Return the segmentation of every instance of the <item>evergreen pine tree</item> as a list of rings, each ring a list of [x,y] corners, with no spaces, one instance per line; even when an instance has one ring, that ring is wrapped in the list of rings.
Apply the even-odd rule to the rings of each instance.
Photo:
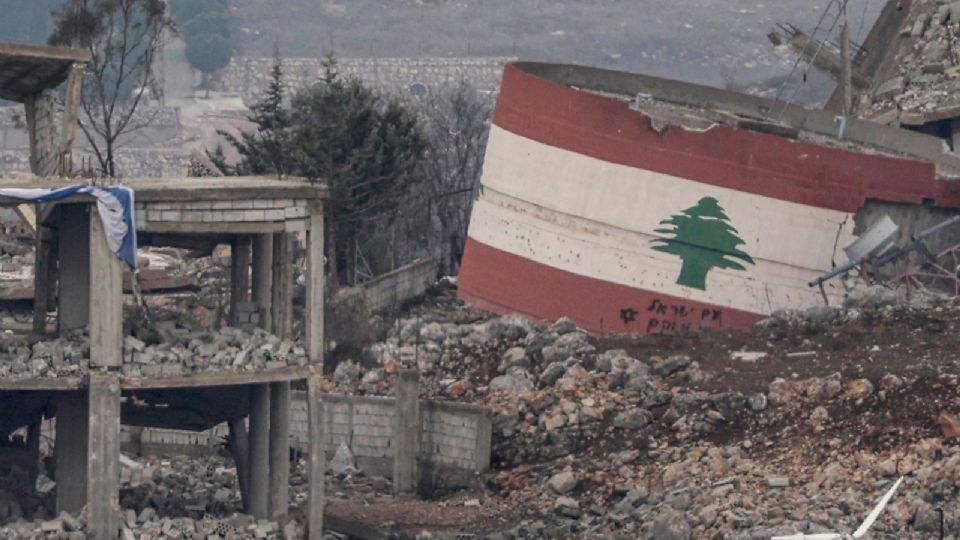
[[[271,79],[263,98],[250,107],[251,113],[247,118],[258,126],[255,132],[244,132],[239,138],[223,131],[219,132],[241,155],[241,161],[236,167],[236,173],[243,175],[259,175],[273,173],[282,176],[289,174],[290,119],[284,107],[285,91],[282,63],[279,53],[275,52],[274,62],[271,71]]]
[[[329,193],[324,212],[330,285],[334,290],[339,284],[341,271],[349,282],[355,281],[355,251],[359,233],[376,220],[390,215],[396,208],[399,200],[420,178],[416,171],[425,148],[425,143],[415,116],[397,101],[383,99],[356,79],[340,77],[334,56],[326,55],[321,83],[300,90],[292,97],[288,108],[284,104],[284,88],[279,57],[274,65],[271,83],[262,100],[253,106],[250,119],[258,125],[257,132],[244,134],[239,139],[223,134],[243,157],[236,169],[240,174],[263,174],[271,172],[324,181]]]
[[[745,267],[733,259],[737,259],[750,264],[754,264],[753,258],[738,248],[746,243],[737,235],[738,231],[728,223],[730,219],[714,197],[704,197],[693,207],[660,222],[670,228],[655,229],[655,232],[672,235],[672,238],[655,239],[653,249],[678,256],[682,259],[682,267],[676,283],[685,286],[706,290],[706,275],[713,268],[745,270]]]

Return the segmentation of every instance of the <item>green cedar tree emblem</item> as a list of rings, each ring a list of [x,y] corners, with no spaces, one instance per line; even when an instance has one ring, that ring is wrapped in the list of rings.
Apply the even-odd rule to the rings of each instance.
[[[746,270],[735,258],[750,264],[755,264],[750,255],[737,248],[745,243],[738,235],[738,231],[728,223],[729,219],[724,210],[713,197],[703,197],[696,205],[660,222],[665,228],[655,229],[655,231],[672,237],[655,239],[653,249],[678,256],[682,259],[682,265],[677,284],[699,289],[706,290],[706,275],[712,268]]]

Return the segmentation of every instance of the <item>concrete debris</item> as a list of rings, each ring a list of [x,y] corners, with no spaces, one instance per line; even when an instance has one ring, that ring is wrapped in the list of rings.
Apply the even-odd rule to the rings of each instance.
[[[35,490],[38,494],[42,495],[46,495],[52,493],[56,486],[56,482],[55,482],[44,474],[38,474],[35,484]]]
[[[775,476],[777,477],[769,477],[767,480],[767,485],[772,488],[788,488],[791,484],[789,477]]]
[[[512,392],[525,392],[532,391],[534,386],[530,377],[525,371],[519,370],[491,379],[489,387],[492,390],[496,390]]]
[[[565,320],[537,325],[516,317],[495,317],[442,295],[413,308],[401,320],[385,324],[380,339],[361,352],[344,352],[326,386],[354,394],[391,395],[397,369],[430,363],[420,379],[421,397],[483,404],[492,410],[491,471],[477,477],[476,488],[459,494],[436,493],[437,504],[392,497],[389,481],[371,464],[360,472],[348,445],[341,445],[330,462],[329,497],[352,512],[376,511],[381,531],[398,536],[432,522],[415,513],[427,505],[444,515],[435,522],[496,538],[759,538],[782,534],[854,529],[899,474],[915,473],[879,519],[874,538],[922,538],[929,523],[928,506],[960,514],[953,484],[960,470],[958,378],[952,336],[960,334],[960,306],[951,302],[922,305],[886,298],[878,291],[845,307],[781,312],[745,331],[722,330],[690,336],[589,336]],[[126,462],[122,472],[124,526],[134,538],[187,537],[284,538],[302,534],[302,523],[257,523],[242,514],[234,469],[224,458]],[[49,496],[25,474],[22,482],[0,476],[1,538],[34,538],[46,523],[61,538],[83,530],[82,516],[54,515]],[[159,329],[177,336],[177,346],[196,355],[217,355],[230,348],[244,354],[241,367],[262,350],[264,364],[300,346],[265,334],[228,328],[213,334],[194,333],[177,323]],[[292,468],[292,504],[303,509],[305,462],[301,457]],[[138,334],[125,342],[125,354],[163,353],[149,336]],[[29,343],[13,347],[4,346],[54,366],[57,354]],[[734,361],[731,351],[763,351],[763,362]],[[63,343],[83,351],[83,338]]]
[[[579,503],[577,500],[570,497],[560,496],[555,500],[554,507],[554,511],[559,515],[574,519],[580,518],[581,514]]]
[[[946,3],[937,1],[909,5],[910,13],[899,42],[894,42],[892,60],[895,70],[890,70],[886,80],[878,81],[872,92],[862,96],[861,115],[868,118],[881,116],[885,117],[898,115],[906,121],[905,115],[913,115],[948,111],[960,104],[956,97],[956,89],[960,80],[960,69],[957,65],[957,23],[960,19],[960,2]]]
[[[335,385],[343,387],[354,387],[360,380],[360,366],[351,361],[348,361],[340,363],[335,370],[333,376],[333,381]]]
[[[124,341],[123,353],[126,360],[122,366],[123,374],[132,377],[160,377],[212,371],[248,371],[274,369],[307,365],[306,347],[302,343],[284,340],[259,329],[248,331],[227,326],[218,331],[203,331],[193,330],[174,324],[159,324],[162,337],[156,344],[148,344],[134,336],[127,336]],[[89,341],[84,331],[70,331],[59,337],[32,343],[27,336],[9,335],[0,340],[0,377],[14,379],[31,378],[83,377],[89,368]]]
[[[128,479],[122,483],[120,504],[123,509],[121,538],[194,538],[281,539],[302,538],[303,525],[292,519],[284,525],[256,520],[251,516],[242,514],[237,481],[233,465],[221,457],[215,456],[203,460],[180,458],[164,460],[132,460],[124,465],[145,473],[132,482]],[[22,539],[53,538],[80,540],[86,538],[86,523],[83,513],[75,515],[66,512],[52,513],[55,495],[51,494],[45,498],[31,500],[27,489],[17,495],[16,500],[22,501],[29,513],[15,510],[0,516],[0,537],[13,540]],[[293,483],[294,498],[306,488],[302,475],[305,464],[301,460],[297,465]],[[0,510],[20,506],[7,491],[0,491]],[[0,477],[0,485],[7,486],[13,477]]]
[[[671,509],[665,509],[655,519],[652,533],[648,538],[659,540],[690,540],[692,536],[691,530],[689,525],[680,513]]]
[[[754,363],[766,357],[767,353],[762,351],[736,351],[731,353],[731,357],[732,359],[748,363]]]
[[[579,482],[573,472],[569,471],[564,471],[553,476],[548,480],[547,485],[553,492],[562,495],[574,490],[577,486]]]
[[[341,443],[333,457],[329,463],[329,467],[333,474],[338,477],[344,477],[359,472],[356,466],[353,454],[346,443]]]
[[[923,533],[913,527],[919,500],[951,485],[954,468],[960,474],[960,447],[953,446],[953,416],[960,407],[960,398],[950,390],[949,411],[938,396],[957,380],[951,370],[931,366],[926,339],[911,326],[917,321],[939,320],[938,329],[960,329],[960,305],[944,300],[909,302],[876,289],[851,299],[847,307],[777,313],[751,330],[709,332],[694,337],[664,336],[593,338],[563,322],[538,324],[520,322],[514,317],[491,317],[454,301],[422,308],[391,326],[383,340],[369,346],[365,360],[356,360],[364,380],[369,372],[383,373],[352,390],[381,395],[392,393],[391,366],[415,365],[405,346],[433,359],[433,373],[421,377],[421,395],[483,404],[493,408],[493,471],[483,479],[488,489],[482,510],[489,515],[497,505],[526,508],[520,524],[499,533],[504,538],[760,538],[782,534],[855,529],[898,474],[922,470],[923,486],[907,486],[888,506],[872,533],[877,538],[920,538]],[[903,358],[911,368],[902,370],[891,358]],[[943,435],[942,445],[922,441]],[[753,363],[736,358],[763,358]]]

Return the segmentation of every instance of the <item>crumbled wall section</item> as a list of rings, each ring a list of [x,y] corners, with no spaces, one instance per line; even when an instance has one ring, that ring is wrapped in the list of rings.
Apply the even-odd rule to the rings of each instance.
[[[385,311],[401,305],[405,301],[423,295],[431,285],[436,281],[437,267],[436,261],[429,259],[421,259],[378,277],[362,285],[368,309],[375,312]]]

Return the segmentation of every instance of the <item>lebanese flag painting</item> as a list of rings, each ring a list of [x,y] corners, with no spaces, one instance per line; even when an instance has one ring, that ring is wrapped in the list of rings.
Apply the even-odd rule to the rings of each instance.
[[[459,294],[464,300],[499,313],[518,313],[545,321],[567,316],[592,333],[652,333],[748,326],[779,309],[823,305],[823,296],[807,283],[845,259],[840,249],[854,241],[854,214],[870,194],[890,200],[899,198],[894,188],[910,177],[924,190],[935,181],[932,164],[876,154],[865,154],[719,125],[696,131],[675,126],[657,131],[640,111],[631,110],[626,100],[600,95],[538,78],[511,64],[506,68],[488,145],[480,194],[474,206],[459,281]],[[838,284],[827,283],[826,294],[833,304],[843,297]]]

